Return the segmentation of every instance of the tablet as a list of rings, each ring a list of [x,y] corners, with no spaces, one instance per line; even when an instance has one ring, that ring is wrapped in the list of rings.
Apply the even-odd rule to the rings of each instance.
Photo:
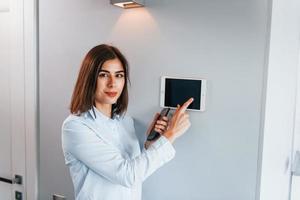
[[[182,105],[185,102],[193,96],[194,100],[190,105],[187,110],[198,111],[204,111],[205,109],[206,84],[206,80],[202,79],[192,78],[185,78],[165,76],[161,77],[160,101],[160,106],[163,107],[176,108],[178,104]]]

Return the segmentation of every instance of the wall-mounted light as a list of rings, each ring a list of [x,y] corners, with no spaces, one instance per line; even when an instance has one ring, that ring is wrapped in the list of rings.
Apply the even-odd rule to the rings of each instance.
[[[127,8],[132,8],[143,7],[144,5],[144,0],[110,0],[111,4],[122,8],[129,9]]]

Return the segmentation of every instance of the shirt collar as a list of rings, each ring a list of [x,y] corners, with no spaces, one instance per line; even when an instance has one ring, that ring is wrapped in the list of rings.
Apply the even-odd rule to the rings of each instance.
[[[107,116],[100,111],[94,106],[89,110],[89,113],[92,117],[94,120],[99,119],[106,121],[118,120],[120,119],[120,115],[116,115],[113,119]]]

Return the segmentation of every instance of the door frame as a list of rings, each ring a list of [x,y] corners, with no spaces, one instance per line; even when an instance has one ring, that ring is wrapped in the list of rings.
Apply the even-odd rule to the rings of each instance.
[[[25,90],[25,96],[24,100],[25,110],[25,142],[26,146],[25,150],[26,159],[25,157],[26,173],[25,175],[26,179],[25,184],[26,200],[38,200],[38,128],[38,110],[39,106],[38,97],[38,0],[23,0],[24,10],[24,69],[26,69],[24,74]]]

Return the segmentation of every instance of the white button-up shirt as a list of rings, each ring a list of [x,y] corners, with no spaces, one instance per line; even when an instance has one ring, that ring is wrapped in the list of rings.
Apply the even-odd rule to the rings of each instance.
[[[106,116],[94,107],[95,115],[92,109],[78,116],[74,115],[70,115],[64,122],[62,128],[62,144],[66,165],[70,168],[70,173],[74,186],[76,200],[141,200],[141,190],[142,182],[156,170],[169,161],[175,156],[175,151],[171,143],[163,136],[162,136],[147,149],[140,150],[139,143],[135,133],[134,124],[131,117],[125,116],[112,119]]]

